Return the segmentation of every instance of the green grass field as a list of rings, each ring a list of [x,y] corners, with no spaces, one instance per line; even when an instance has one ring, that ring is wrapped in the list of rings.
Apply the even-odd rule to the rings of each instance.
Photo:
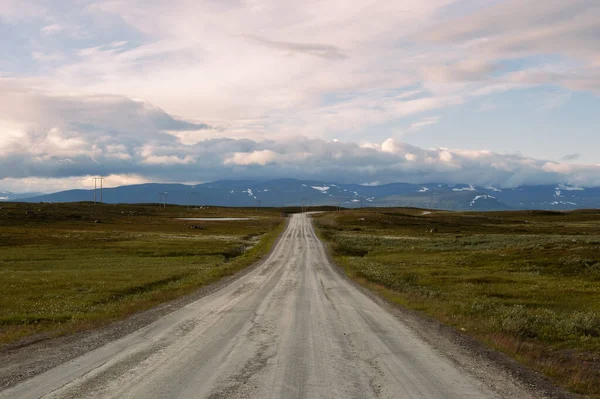
[[[394,303],[421,311],[478,339],[488,345],[505,352],[525,364],[544,373],[559,384],[579,393],[600,397],[600,211],[552,212],[531,212],[457,213],[433,211],[429,213],[419,209],[365,209],[323,214],[315,218],[319,233],[328,244],[336,261],[352,278],[375,290]]]
[[[2,204],[0,211],[0,347],[31,336],[44,337],[98,327],[108,322],[151,307],[159,303],[188,293],[236,272],[258,260],[267,253],[284,226],[281,211],[218,208],[194,209],[172,206],[160,210],[155,206],[72,204]],[[257,218],[249,221],[179,221],[177,217],[249,217]]]

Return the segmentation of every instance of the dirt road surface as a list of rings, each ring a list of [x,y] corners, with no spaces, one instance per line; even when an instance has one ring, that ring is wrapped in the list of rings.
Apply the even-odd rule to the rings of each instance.
[[[459,362],[452,355],[430,345],[399,318],[375,302],[341,275],[329,261],[323,246],[314,233],[309,215],[294,215],[283,236],[267,260],[259,267],[222,289],[184,307],[135,332],[1,392],[0,398],[346,398],[526,398],[532,395],[493,368],[484,371],[477,360]]]

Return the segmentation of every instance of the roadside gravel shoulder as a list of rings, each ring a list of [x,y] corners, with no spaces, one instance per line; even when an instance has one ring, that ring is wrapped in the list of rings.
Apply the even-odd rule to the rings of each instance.
[[[260,260],[232,275],[224,278],[215,283],[204,286],[192,293],[164,303],[145,311],[133,315],[122,320],[119,320],[99,329],[46,339],[42,336],[25,339],[0,350],[0,391],[14,386],[19,383],[96,349],[110,342],[121,338],[152,323],[160,318],[204,297],[220,290],[263,264],[269,257],[272,251],[277,245],[283,235],[284,228],[268,252]],[[290,219],[285,220],[287,225]]]

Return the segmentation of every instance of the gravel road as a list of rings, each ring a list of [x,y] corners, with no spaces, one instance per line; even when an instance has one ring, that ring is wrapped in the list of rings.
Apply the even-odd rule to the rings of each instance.
[[[323,246],[314,233],[309,215],[294,215],[286,231],[268,259],[260,266],[222,289],[196,301],[130,334],[1,392],[0,398],[292,398],[527,398],[532,396],[517,383],[500,376],[495,369],[483,370],[475,360],[458,362],[454,356],[430,344],[398,317],[374,301],[340,274],[329,261]]]

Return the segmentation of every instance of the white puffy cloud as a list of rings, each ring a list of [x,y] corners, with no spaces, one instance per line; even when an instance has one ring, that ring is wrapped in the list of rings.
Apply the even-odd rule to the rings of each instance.
[[[174,155],[161,155],[157,156],[155,155],[151,155],[141,161],[142,163],[156,165],[176,165],[191,164],[195,162],[195,158],[189,155],[183,156],[185,157],[181,157]]]
[[[254,165],[259,165],[263,166],[272,162],[277,158],[277,153],[271,150],[259,150],[261,151],[243,152],[237,152],[233,153],[231,157],[226,158],[224,162],[225,165],[239,165],[243,166]]]
[[[18,107],[6,107],[16,122],[0,125],[0,187],[6,188],[38,184],[63,186],[68,183],[79,184],[95,175],[113,176],[113,182],[138,181],[207,181],[229,178],[233,175],[241,179],[295,177],[344,182],[373,181],[384,183],[402,181],[418,183],[464,183],[510,187],[524,184],[565,183],[587,186],[600,184],[600,166],[574,164],[532,159],[521,155],[496,153],[488,150],[467,150],[443,148],[424,149],[392,138],[379,142],[366,142],[360,145],[352,142],[310,138],[299,136],[276,140],[209,138],[189,143],[182,140],[172,132],[201,131],[206,125],[189,123],[172,117],[161,110],[148,104],[119,97],[88,97],[48,96],[41,92],[18,92],[21,103],[39,104],[38,112],[21,114]],[[48,115],[50,103],[54,112]]]

